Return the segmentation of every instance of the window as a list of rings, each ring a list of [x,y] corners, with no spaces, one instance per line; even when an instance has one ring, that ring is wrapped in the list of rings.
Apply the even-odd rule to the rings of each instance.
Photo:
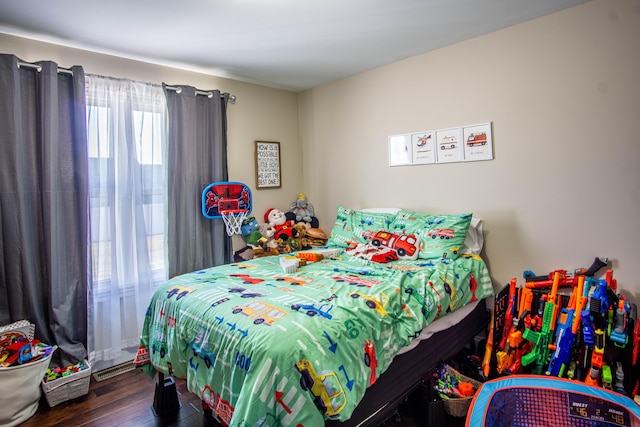
[[[166,112],[164,95],[160,87],[140,83],[106,78],[102,79],[92,76],[89,82],[105,84],[87,88],[87,124],[90,188],[91,251],[94,292],[106,292],[114,282],[120,290],[139,285],[140,275],[148,268],[154,283],[166,280],[165,257],[165,216],[166,176],[164,163],[166,142]]]

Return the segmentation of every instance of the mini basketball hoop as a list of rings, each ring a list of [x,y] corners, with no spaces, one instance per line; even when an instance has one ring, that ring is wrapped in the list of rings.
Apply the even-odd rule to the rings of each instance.
[[[227,234],[231,236],[235,234],[241,234],[241,228],[243,221],[246,217],[249,211],[247,210],[233,209],[228,210],[220,210],[219,212],[225,224]]]
[[[234,182],[223,181],[212,183],[206,186],[203,191],[201,199],[202,203],[202,213],[208,219],[222,218],[225,224],[227,234],[231,236],[234,234],[241,234],[241,229],[243,221],[251,211],[252,207],[252,198],[251,191],[246,184],[239,182]]]

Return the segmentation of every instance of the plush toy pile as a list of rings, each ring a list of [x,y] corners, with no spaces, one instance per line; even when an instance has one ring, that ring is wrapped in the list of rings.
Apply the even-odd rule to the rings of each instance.
[[[234,253],[234,261],[239,262],[264,256],[284,254],[295,251],[306,250],[314,247],[326,245],[328,237],[324,231],[319,228],[319,222],[315,215],[313,205],[309,202],[304,194],[299,194],[298,199],[291,204],[288,213],[276,208],[269,208],[264,214],[264,223],[258,223],[255,217],[245,219],[241,227],[241,234],[246,240],[247,245]]]

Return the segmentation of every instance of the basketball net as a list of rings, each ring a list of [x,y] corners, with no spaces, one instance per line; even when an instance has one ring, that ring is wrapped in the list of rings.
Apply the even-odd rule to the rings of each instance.
[[[248,210],[221,210],[219,212],[225,224],[227,234],[230,236],[241,233],[241,228],[243,220],[245,219],[248,213]]]

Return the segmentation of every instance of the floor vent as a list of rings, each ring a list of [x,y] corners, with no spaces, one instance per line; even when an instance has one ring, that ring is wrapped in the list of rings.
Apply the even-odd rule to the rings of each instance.
[[[94,379],[99,382],[116,376],[133,370],[136,368],[133,364],[133,361],[129,361],[100,371],[93,373]]]

